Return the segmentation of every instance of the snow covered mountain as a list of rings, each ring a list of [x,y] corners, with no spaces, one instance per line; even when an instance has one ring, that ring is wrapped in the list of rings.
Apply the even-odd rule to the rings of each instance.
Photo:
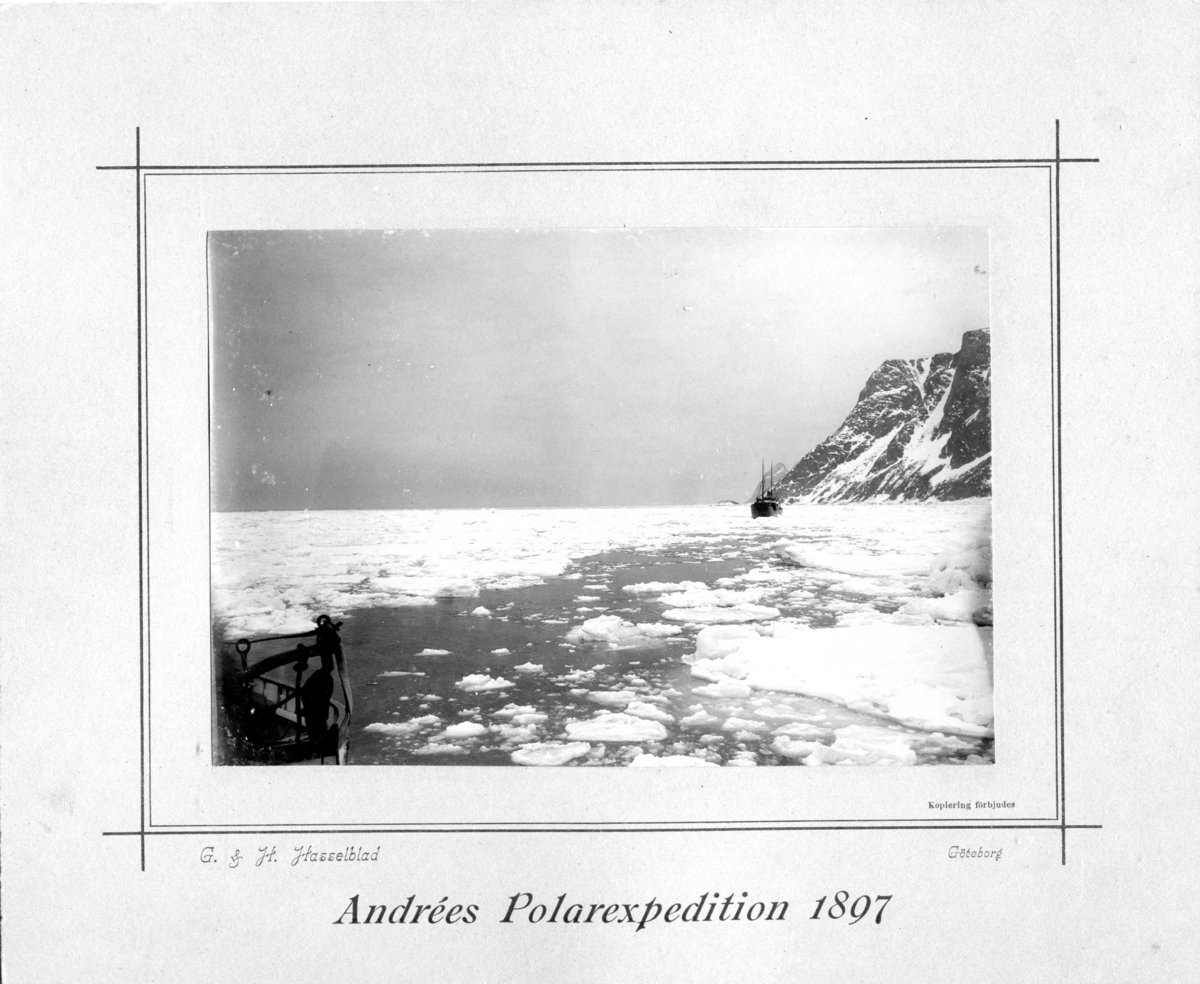
[[[958,499],[991,494],[990,331],[984,329],[964,332],[960,351],[913,360],[887,360],[870,376],[856,404],[840,427],[801,459],[778,484],[776,492],[785,501],[828,502],[832,501]]]
[[[771,487],[782,481],[789,472],[788,466],[782,462],[773,462],[769,468],[764,471],[766,487]],[[754,491],[751,496],[751,500],[758,497],[764,492],[764,484],[761,480],[756,485]]]

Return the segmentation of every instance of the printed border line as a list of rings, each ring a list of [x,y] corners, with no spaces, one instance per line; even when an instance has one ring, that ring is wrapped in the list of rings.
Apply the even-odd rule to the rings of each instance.
[[[880,818],[861,820],[850,818],[825,818],[810,820],[787,818],[759,820],[684,820],[660,821],[648,820],[603,822],[605,827],[653,826],[683,831],[702,828],[719,829],[719,824],[735,824],[740,827],[817,824],[870,824],[874,823],[942,825],[973,822],[959,816],[939,820],[935,818]],[[399,822],[385,821],[340,822],[303,822],[292,825],[308,828],[385,828],[399,832],[415,827],[453,831],[496,830],[512,827],[536,826],[540,821],[516,820],[473,824],[467,821],[453,822],[421,821]],[[216,823],[209,825],[198,823],[148,824],[147,833],[187,829],[202,829],[208,826],[222,829],[272,827],[289,827],[285,824],[259,823]],[[1061,825],[1060,818],[1056,815],[1048,817],[987,817],[977,823],[1029,823],[1057,828]],[[545,826],[594,828],[598,824],[581,821],[546,821]]]
[[[451,827],[436,827],[430,829],[451,830],[461,830],[465,831],[482,830],[488,828],[482,827],[469,827],[465,828]],[[1056,760],[1055,764],[1056,768],[1056,773],[1057,775],[1059,762],[1058,761],[1059,756],[1056,754]],[[150,828],[155,829],[156,824],[154,826],[151,820]],[[700,829],[693,827],[681,828],[684,829]],[[1056,709],[1057,711],[1058,701],[1056,698]],[[705,822],[700,821],[694,822],[698,824]],[[715,829],[731,829],[729,828],[712,828]],[[761,827],[756,828],[750,828],[753,829],[764,829]],[[543,827],[542,829],[551,829],[548,827]],[[863,821],[866,823],[870,823],[872,821]],[[906,823],[911,821],[899,821]],[[913,829],[905,827],[901,829]],[[665,829],[663,828],[651,828],[654,829]],[[175,826],[173,825],[162,825],[165,826]],[[1057,678],[1056,680],[1056,690],[1057,688]],[[911,162],[915,164],[920,162]],[[766,821],[765,823],[770,823],[770,821]],[[733,169],[731,168],[722,168],[725,169]],[[872,168],[863,168],[866,169],[874,169]],[[168,175],[159,175],[162,176],[170,176]],[[940,824],[937,826],[945,826]],[[913,823],[918,822],[914,820]],[[1064,833],[1064,840],[1065,838],[1065,831]],[[1057,601],[1057,595],[1056,597],[1056,603]],[[576,827],[571,829],[577,829]],[[784,829],[790,829],[789,827]],[[776,168],[770,168],[773,169],[778,169]],[[324,170],[329,170],[328,168]]]
[[[845,166],[872,165],[956,165],[990,164],[1003,165],[1049,165],[1059,163],[1099,163],[1099,158],[1063,158],[1057,156],[1050,158],[980,158],[843,160],[831,159],[756,161],[623,161],[529,162],[459,162],[372,164],[368,163],[330,164],[258,165],[97,165],[96,170],[131,170],[135,168],[158,171],[194,171],[203,170],[226,171],[258,170],[265,171],[324,171],[344,169],[417,171],[440,168],[459,168],[471,170],[484,170],[496,168],[530,169],[543,168],[556,170],[582,167],[593,168],[632,169],[663,167],[673,168],[682,167],[702,169],[740,169],[745,168],[836,165]]]
[[[1066,865],[1067,823],[1065,744],[1065,678],[1063,592],[1062,460],[1061,276],[1061,174],[1060,121],[1055,119],[1054,213],[1054,243],[1055,269],[1054,273],[1055,299],[1053,314],[1055,351],[1053,360],[1055,375],[1055,454],[1057,465],[1055,475],[1055,504],[1054,514],[1057,547],[1055,559],[1057,595],[1056,614],[1056,645],[1058,685],[1058,736],[1060,745],[1057,757],[1061,765],[1060,781],[1061,865]]]
[[[137,428],[138,500],[139,690],[139,767],[140,789],[139,816],[140,834],[140,866],[144,873],[146,862],[146,720],[148,716],[146,697],[147,615],[148,609],[146,596],[148,564],[146,530],[148,523],[145,517],[147,474],[143,452],[145,425],[143,344],[144,340],[143,305],[142,224],[143,209],[140,140],[140,127],[135,127],[136,276],[137,280],[137,398],[138,424]]]
[[[1050,332],[1049,342],[1050,394],[1049,411],[1051,420],[1055,420],[1055,330],[1054,303],[1057,292],[1054,280],[1055,262],[1054,227],[1054,213],[1055,193],[1053,168],[1047,167],[1048,261]],[[1054,657],[1051,668],[1054,695],[1053,706],[1055,743],[1054,754],[1055,820],[1061,820],[1061,753],[1059,703],[1058,646],[1056,629],[1053,634]],[[1052,597],[1055,627],[1058,619],[1057,557],[1058,553],[1057,526],[1052,520],[1051,529],[1052,551]],[[1059,506],[1056,491],[1057,463],[1052,435],[1051,442],[1051,510],[1053,518]]]
[[[1060,148],[1060,120],[1055,121],[1055,158],[929,159],[858,161],[598,162],[463,164],[329,165],[143,165],[140,150],[140,127],[135,128],[135,165],[100,165],[97,170],[134,170],[136,178],[138,331],[139,591],[139,685],[142,700],[139,708],[141,803],[140,816],[141,868],[145,871],[145,837],[185,831],[167,831],[146,822],[149,672],[148,539],[148,385],[145,368],[148,354],[144,309],[148,279],[144,263],[146,207],[143,181],[147,172],[329,173],[358,168],[370,173],[382,171],[446,173],[448,168],[462,168],[468,173],[585,169],[592,171],[621,170],[778,170],[852,167],[867,170],[904,166],[913,169],[940,169],[986,165],[1012,168],[1051,165],[1052,233],[1052,356],[1054,436],[1052,469],[1055,553],[1056,744],[1057,824],[1062,840],[1062,865],[1066,861],[1066,829],[1098,829],[1098,825],[1067,824],[1065,810],[1065,754],[1063,674],[1061,463],[1061,298],[1060,223],[1059,190],[1062,163],[1099,163],[1099,158],[1062,158]],[[422,828],[435,832],[607,831],[652,830],[922,829],[993,829],[976,823],[965,827],[942,823],[915,826],[915,821],[899,821],[905,825],[881,827],[869,820],[851,826],[821,827],[801,820],[784,827],[611,827],[589,828],[545,826],[528,828],[440,827]],[[390,828],[377,832],[409,832],[412,828]],[[1045,829],[1047,824],[1037,824],[1023,829]],[[337,833],[338,828],[321,828],[320,832]],[[272,832],[285,833],[293,829],[285,827]]]
[[[412,828],[431,829],[447,832],[499,831],[515,826],[524,828],[539,821],[502,821],[465,826],[451,823],[441,824],[426,822],[392,823],[384,822],[388,829],[397,832],[405,832]],[[810,821],[797,821],[789,819],[754,821],[723,821],[727,823],[756,825],[747,829],[793,829],[789,827],[775,828],[776,824],[840,823],[844,821],[830,819]],[[668,829],[683,832],[699,829],[731,829],[727,827],[714,826],[714,821],[663,821],[655,829]],[[1057,803],[1058,773],[1057,741],[1056,740],[1055,773],[1056,809],[1053,817],[1018,817],[1008,818],[1014,821],[1049,822],[1053,825],[1059,818]],[[911,167],[906,170],[921,169],[925,170],[956,169],[964,170],[987,169],[1032,169],[1045,168],[1049,174],[1050,168],[1044,164],[1033,165],[1024,163],[1000,168]],[[891,820],[866,820],[861,823],[891,822],[907,824],[930,823],[940,823],[923,818],[899,818]],[[612,821],[609,825],[615,827],[642,826],[656,821]],[[152,829],[193,828],[204,825],[189,824],[151,824]],[[570,822],[546,822],[541,830],[569,826]],[[814,170],[817,168],[791,168],[763,167],[748,170]],[[255,827],[255,824],[218,824],[213,827],[230,828]],[[900,168],[880,167],[864,167],[856,170],[896,170]],[[195,176],[194,174],[153,174],[154,177]],[[481,173],[475,170],[463,172],[440,171],[436,173]],[[504,170],[490,170],[485,173],[512,173]],[[667,169],[657,168],[652,170],[696,170],[680,168]],[[740,168],[723,168],[720,170],[745,170]],[[211,364],[208,368],[211,390]],[[211,176],[223,176],[226,172],[220,172]],[[364,824],[353,827],[372,826],[368,822]],[[582,173],[577,170],[561,173]],[[639,167],[638,171],[651,170]],[[1057,690],[1054,702],[1057,706]],[[296,172],[300,176],[306,176],[301,172]],[[827,170],[841,168],[821,168]],[[322,175],[329,172],[316,172]],[[209,484],[211,493],[211,474]]]
[[[647,167],[627,168],[605,167],[543,167],[529,168],[495,167],[484,171],[443,167],[415,172],[410,170],[388,169],[363,170],[359,169],[271,171],[252,168],[236,171],[199,168],[189,171],[142,169],[144,174],[156,177],[172,177],[267,176],[278,177],[301,176],[339,176],[394,174],[410,174],[415,175],[547,173],[564,174],[603,173],[666,173],[819,171],[979,170],[1051,169],[1052,164],[1018,163],[1001,165],[985,164],[976,165],[944,164],[851,166],[834,164],[815,166],[809,165],[748,167],[720,167],[706,168],[684,167]]]
[[[445,831],[448,830],[462,830],[464,831],[483,830],[488,828],[482,827],[475,827],[459,828],[451,826],[446,827],[435,827],[430,829],[437,829]],[[763,829],[765,828],[761,825],[751,828],[748,829]],[[1058,756],[1056,756],[1056,775],[1058,771]],[[711,829],[732,829],[727,827],[719,827]],[[938,824],[937,826],[947,829],[946,825]],[[899,828],[902,829],[916,829],[911,827]],[[704,823],[703,821],[696,821],[695,823],[699,824]],[[548,826],[539,829],[552,829]],[[700,829],[690,827],[682,829]],[[899,821],[903,823],[908,823],[909,821]],[[766,821],[765,824],[770,824],[770,821]],[[177,826],[175,825],[161,825],[164,826]],[[863,821],[866,823],[870,823],[872,821]],[[664,828],[657,828],[650,828],[653,829],[665,829]],[[1064,841],[1065,839],[1065,828],[1064,830]],[[1057,709],[1057,699],[1056,701],[1056,711]],[[156,825],[151,824],[152,828]],[[791,828],[781,828],[784,829],[793,829]],[[665,828],[669,830],[674,828]],[[159,175],[162,176],[170,176],[168,175]],[[869,170],[873,168],[865,168]],[[1056,681],[1056,689],[1057,687],[1057,679]],[[918,821],[910,821],[913,823]],[[181,827],[185,825],[177,825]],[[572,829],[579,829],[577,828],[569,828]],[[1064,853],[1065,851],[1065,844],[1064,846]],[[785,821],[786,824],[789,821]]]
[[[387,827],[373,828],[334,828],[268,827],[249,829],[234,829],[223,827],[199,827],[187,830],[129,831],[103,831],[102,836],[183,836],[228,835],[237,836],[293,834],[428,834],[465,833],[491,834],[522,833],[678,833],[677,828],[648,826],[622,828],[604,827],[557,827],[477,828],[447,829],[435,827],[420,827],[398,830]],[[1036,824],[926,824],[917,826],[876,823],[869,825],[841,824],[823,824],[800,827],[792,825],[707,827],[686,831],[709,833],[736,832],[778,832],[803,830],[829,831],[974,830],[1042,830],[1059,831],[1060,825],[1056,822]],[[1068,829],[1103,829],[1103,824],[1067,824]]]
[[[688,832],[700,830],[803,829],[833,824],[839,829],[870,829],[871,825],[887,824],[892,829],[949,829],[1006,826],[1059,831],[1063,825],[1057,817],[1001,819],[993,818],[972,822],[959,818],[914,820],[881,818],[870,820],[793,820],[789,819],[736,821],[612,821],[600,826],[582,821],[558,821],[541,824],[537,821],[503,821],[484,824],[421,822],[397,823],[388,821],[322,825],[318,823],[278,824],[166,824],[146,827],[146,836],[208,830],[245,831],[264,829],[286,832],[297,829],[329,833],[371,830],[378,832],[405,833],[415,830],[450,833],[500,832],[522,829],[618,830],[635,828]],[[1100,828],[1100,824],[1084,825],[1066,824],[1069,828],[1079,826]]]
[[[145,425],[143,438],[146,481],[145,510],[146,524],[145,538],[146,566],[144,598],[146,603],[145,619],[146,645],[145,695],[146,703],[146,752],[145,756],[146,824],[148,830],[153,829],[153,742],[152,663],[153,643],[150,565],[151,549],[150,534],[151,498],[149,486],[150,473],[149,346],[149,279],[148,176],[142,168],[141,175],[142,230],[141,236],[143,289],[142,294],[144,335],[143,348],[145,363],[145,399]]]

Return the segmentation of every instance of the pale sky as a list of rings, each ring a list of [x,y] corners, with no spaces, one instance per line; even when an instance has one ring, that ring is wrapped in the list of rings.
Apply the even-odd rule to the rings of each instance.
[[[802,230],[714,229],[221,232],[210,233],[213,507],[217,510],[672,505],[747,499],[753,492],[763,457],[792,465],[843,421],[870,373],[887,358],[912,358],[958,349],[962,332],[988,326],[988,233],[978,228]]]

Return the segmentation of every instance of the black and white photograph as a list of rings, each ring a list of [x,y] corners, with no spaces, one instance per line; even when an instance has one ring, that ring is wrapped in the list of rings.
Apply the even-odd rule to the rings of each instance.
[[[984,765],[994,763],[991,548],[991,402],[988,229],[932,228],[724,228],[216,231],[209,234],[211,502],[214,760],[218,764],[308,764],[679,767]]]
[[[0,978],[8,982],[575,984],[640,981],[1154,984],[1195,978],[1196,729],[1200,531],[1200,207],[1200,9],[1181,0],[1128,4],[760,2],[38,3],[0,9],[0,330]]]

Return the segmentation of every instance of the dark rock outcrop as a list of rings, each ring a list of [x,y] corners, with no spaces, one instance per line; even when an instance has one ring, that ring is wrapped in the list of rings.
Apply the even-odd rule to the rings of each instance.
[[[800,460],[777,485],[777,493],[784,501],[859,501],[877,498],[900,500],[935,499],[946,500],[991,494],[990,331],[983,329],[964,333],[960,351],[914,360],[887,360],[869,378],[843,425]]]

